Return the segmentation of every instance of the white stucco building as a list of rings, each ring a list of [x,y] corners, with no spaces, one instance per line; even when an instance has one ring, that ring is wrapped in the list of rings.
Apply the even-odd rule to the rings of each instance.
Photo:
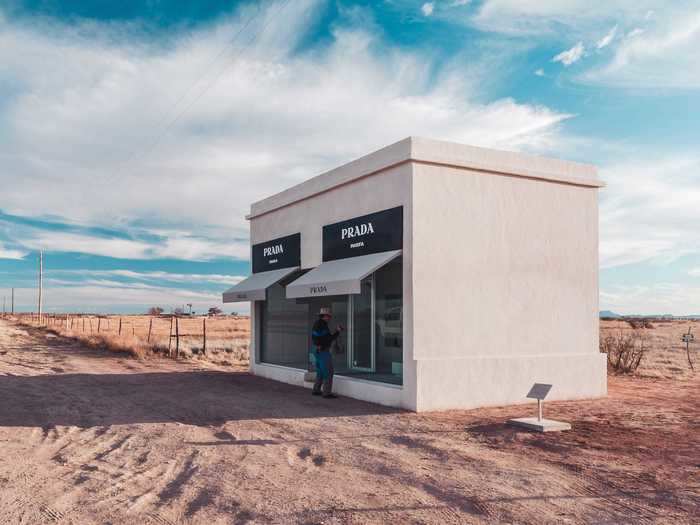
[[[335,391],[342,395],[418,411],[520,403],[534,382],[553,383],[549,399],[574,399],[606,395],[606,361],[598,349],[598,190],[602,185],[593,166],[559,160],[410,137],[253,204],[249,215],[253,266],[251,277],[224,293],[224,302],[251,301],[252,329],[251,370],[254,374],[289,383],[310,386],[304,379],[311,353],[310,328],[320,306],[333,307],[334,321],[348,327],[335,350]]]

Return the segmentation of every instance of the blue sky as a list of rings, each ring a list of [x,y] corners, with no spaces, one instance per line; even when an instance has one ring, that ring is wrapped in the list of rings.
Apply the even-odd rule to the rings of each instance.
[[[243,218],[251,202],[411,134],[595,163],[608,186],[600,193],[601,308],[627,313],[700,313],[700,11],[700,3],[683,1],[486,0],[335,2],[312,0],[241,2],[5,0],[0,3],[0,285],[3,296],[16,287],[18,309],[33,309],[38,248],[45,251],[47,310],[138,312],[154,304],[169,308],[191,303],[199,310],[220,304],[220,292],[249,272],[247,224]]]

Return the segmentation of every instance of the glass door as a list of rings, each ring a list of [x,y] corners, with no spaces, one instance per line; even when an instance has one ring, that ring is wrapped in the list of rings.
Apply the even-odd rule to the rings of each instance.
[[[297,299],[297,302],[302,302],[308,305],[308,346],[312,355],[315,350],[311,335],[311,328],[318,317],[319,312],[322,307],[327,308],[331,308],[332,314],[332,319],[329,323],[329,328],[331,332],[335,332],[341,325],[344,329],[331,347],[331,352],[333,353],[335,373],[340,373],[347,372],[349,368],[349,343],[350,337],[349,333],[350,317],[350,313],[348,296],[345,295],[341,296],[333,296],[303,299]],[[309,359],[309,365],[313,363],[314,357],[310,354]],[[312,366],[308,369],[313,370]]]
[[[375,370],[373,309],[374,301],[374,278],[370,276],[361,282],[361,294],[354,294],[350,296],[350,307],[352,312],[351,341],[351,351],[349,363],[352,370],[372,372]]]

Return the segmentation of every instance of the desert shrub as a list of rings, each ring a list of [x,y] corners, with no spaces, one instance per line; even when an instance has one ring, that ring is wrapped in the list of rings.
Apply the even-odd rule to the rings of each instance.
[[[637,329],[630,333],[623,333],[622,331],[617,335],[608,335],[600,340],[600,351],[607,354],[608,368],[619,373],[632,373],[637,370],[648,348],[648,337]]]
[[[650,320],[647,318],[629,318],[625,320],[632,328],[636,330],[644,328],[647,329],[653,329],[654,327]]]

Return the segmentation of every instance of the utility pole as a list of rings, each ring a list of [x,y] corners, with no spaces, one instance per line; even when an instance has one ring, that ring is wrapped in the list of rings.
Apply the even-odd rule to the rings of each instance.
[[[15,291],[14,287],[10,290],[12,290],[11,295],[11,314],[14,315],[14,301]]]
[[[43,250],[40,250],[39,257],[39,270],[38,293],[38,311],[39,321],[41,321],[42,309],[42,297],[43,275]]]

